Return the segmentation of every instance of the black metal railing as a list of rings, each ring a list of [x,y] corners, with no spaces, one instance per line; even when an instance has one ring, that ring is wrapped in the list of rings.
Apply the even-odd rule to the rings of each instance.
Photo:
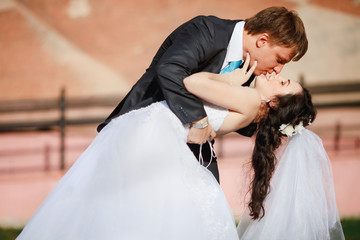
[[[42,113],[40,117],[36,117],[31,119],[27,119],[10,121],[11,120],[4,121],[0,120],[0,132],[16,132],[34,130],[34,131],[41,130],[46,130],[56,128],[59,130],[59,140],[60,168],[61,170],[65,169],[65,135],[66,133],[65,128],[68,126],[76,125],[97,124],[103,121],[106,116],[90,116],[73,118],[67,117],[67,113],[69,110],[76,109],[79,111],[86,109],[97,107],[104,107],[113,108],[121,97],[78,98],[76,99],[70,99],[66,97],[66,92],[62,88],[59,99],[14,101],[0,102],[0,115],[10,115],[18,113]],[[56,116],[47,118],[44,120],[43,116],[50,112],[55,112],[57,112]]]
[[[60,169],[65,169],[65,154],[66,150],[65,145],[66,132],[65,130],[67,126],[93,124],[97,124],[103,121],[107,115],[102,115],[83,116],[74,118],[68,116],[67,112],[74,110],[80,112],[85,109],[94,108],[109,108],[108,114],[124,96],[112,96],[92,98],[68,98],[63,88],[58,99],[33,100],[27,101],[12,101],[0,102],[0,115],[6,115],[26,113],[42,113],[41,116],[47,115],[50,112],[56,112],[56,116],[44,119],[44,117],[37,117],[30,119],[2,121],[0,117],[0,132],[22,131],[51,129],[56,128],[59,130],[59,139]],[[360,83],[353,83],[349,84],[341,84],[322,86],[307,86],[313,96],[324,94],[352,93],[359,94],[359,100],[345,101],[337,102],[335,101],[323,103],[315,103],[317,108],[352,107],[360,107]],[[334,145],[334,149],[338,149],[341,136],[348,126],[342,126],[337,124],[333,130]],[[351,129],[360,129],[360,124],[356,126],[351,126]],[[217,144],[221,145],[221,139],[219,139]],[[358,145],[360,145],[359,137],[357,137]],[[222,149],[218,152],[222,155]]]

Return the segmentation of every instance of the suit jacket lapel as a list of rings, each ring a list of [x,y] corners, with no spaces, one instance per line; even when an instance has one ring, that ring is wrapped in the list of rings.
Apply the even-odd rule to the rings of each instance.
[[[228,44],[229,44],[231,36],[237,22],[242,21],[240,20],[226,20],[213,17],[212,20],[212,21],[216,22],[217,29],[215,30],[217,33],[217,39],[216,39],[214,44],[217,45],[216,49],[219,49],[218,53],[210,60],[206,63],[205,63],[203,67],[200,71],[205,71],[215,73],[219,73],[220,71],[226,56]]]

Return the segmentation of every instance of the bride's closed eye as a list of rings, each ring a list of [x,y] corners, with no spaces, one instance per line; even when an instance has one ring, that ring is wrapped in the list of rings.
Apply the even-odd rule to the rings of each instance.
[[[289,79],[285,81],[283,80],[281,81],[281,85],[284,86],[286,85],[287,87],[290,83],[290,80]]]

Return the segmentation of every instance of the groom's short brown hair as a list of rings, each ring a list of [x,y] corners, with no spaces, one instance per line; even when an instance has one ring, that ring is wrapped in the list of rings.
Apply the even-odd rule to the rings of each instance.
[[[306,52],[308,48],[308,42],[303,22],[295,11],[290,11],[284,7],[271,7],[263,10],[259,12],[252,17],[245,19],[245,29],[250,35],[254,35],[262,33],[266,33],[269,34],[271,44],[276,45],[288,47],[294,47],[293,61],[298,61]]]

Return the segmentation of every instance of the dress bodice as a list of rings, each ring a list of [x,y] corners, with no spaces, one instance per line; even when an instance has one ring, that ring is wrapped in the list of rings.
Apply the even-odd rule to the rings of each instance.
[[[228,114],[229,112],[227,109],[217,106],[213,104],[205,102],[204,105],[205,110],[208,116],[209,122],[213,129],[215,131],[219,130],[219,129],[223,122],[225,118]]]

